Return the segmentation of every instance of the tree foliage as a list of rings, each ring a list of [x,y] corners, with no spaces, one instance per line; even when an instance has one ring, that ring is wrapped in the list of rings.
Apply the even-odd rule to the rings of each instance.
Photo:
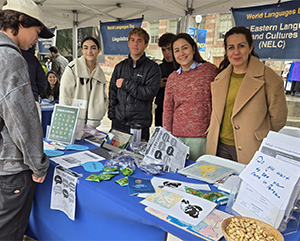
[[[73,50],[72,46],[73,42],[73,33],[72,29],[65,29],[57,31],[56,46],[61,54],[65,56],[72,56],[73,54]],[[92,34],[96,31],[93,31],[93,27],[88,27],[84,28],[79,28],[78,31],[78,41],[77,45],[78,51],[78,55],[81,55],[80,46],[81,46],[81,42],[85,37],[90,36],[95,36]]]

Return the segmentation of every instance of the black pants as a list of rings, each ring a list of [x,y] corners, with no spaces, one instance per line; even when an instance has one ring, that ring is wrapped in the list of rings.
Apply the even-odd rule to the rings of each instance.
[[[17,174],[4,176],[0,176],[0,240],[23,240],[23,236],[26,228],[28,224],[33,199],[35,190],[35,182],[33,181],[31,176],[32,172],[30,171],[24,171]]]
[[[113,119],[112,122],[112,128],[117,130],[122,131],[126,133],[130,133],[130,126],[124,125],[117,120],[118,119]],[[144,140],[148,141],[149,139],[150,134],[149,131],[149,127],[142,127],[141,139]]]
[[[237,156],[235,146],[230,146],[223,143],[219,141],[218,144],[217,152],[216,156],[218,156],[227,159],[232,160],[237,162]]]
[[[157,106],[157,108],[155,110],[155,126],[163,126],[162,116],[163,114],[163,107],[161,106]]]

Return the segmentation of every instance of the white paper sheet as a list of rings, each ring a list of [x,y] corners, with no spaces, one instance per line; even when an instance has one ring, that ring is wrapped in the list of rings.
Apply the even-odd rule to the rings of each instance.
[[[189,147],[187,146],[175,137],[164,128],[162,127],[156,127],[147,145],[145,152],[145,157],[143,160],[144,163],[153,163],[157,164],[166,165],[170,167],[171,171],[175,172],[176,170],[181,169],[185,166],[186,158],[189,151]]]
[[[270,202],[275,204],[277,208],[281,207],[287,198],[289,199],[299,178],[300,169],[299,167],[297,171],[297,166],[293,165],[271,157],[264,154],[260,152],[256,152],[250,163],[246,167],[239,176],[244,181],[249,184],[253,187],[255,187],[257,192],[266,197]],[[298,175],[294,174],[295,170]]]
[[[168,179],[164,178],[154,177],[151,180],[151,182],[154,188],[163,188],[167,187],[172,188],[179,191],[185,192],[185,187],[188,187],[200,190],[209,191],[211,190],[208,184],[200,184],[184,182],[177,180]],[[138,197],[145,198],[149,194],[143,193],[145,194],[139,194]]]
[[[75,153],[73,154],[60,156],[52,158],[50,159],[53,161],[62,166],[66,168],[70,168],[75,167],[87,162],[96,161],[101,161],[106,159],[102,157],[89,151],[84,151],[82,152]]]
[[[216,206],[216,204],[212,202],[202,198],[197,197],[193,195],[186,193],[173,189],[165,187],[164,189],[156,188],[156,194],[149,194],[146,199],[145,199],[139,203],[153,208],[193,225],[196,225],[210,213]]]
[[[246,183],[242,182],[237,198],[234,203],[232,208],[241,215],[259,219],[271,225],[276,228],[278,228],[284,215],[284,210],[282,210],[275,205],[258,192],[252,187]]]
[[[75,221],[76,199],[76,186],[77,180],[80,175],[70,170],[66,169],[61,166],[56,166],[54,171],[52,187],[51,201],[50,208],[52,209],[59,210],[65,213],[71,220]]]

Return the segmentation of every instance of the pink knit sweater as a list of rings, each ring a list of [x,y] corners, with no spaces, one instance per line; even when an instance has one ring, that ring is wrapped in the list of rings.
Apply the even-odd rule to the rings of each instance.
[[[163,126],[175,136],[180,137],[206,137],[205,132],[209,126],[211,114],[211,90],[210,85],[218,73],[217,67],[209,62],[206,62],[188,71],[183,71],[179,75],[175,70],[169,77],[166,85],[163,112]]]

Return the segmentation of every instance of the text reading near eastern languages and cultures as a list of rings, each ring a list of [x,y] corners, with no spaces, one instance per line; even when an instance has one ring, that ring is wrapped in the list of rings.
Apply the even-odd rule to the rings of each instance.
[[[280,49],[285,49],[287,44],[286,41],[296,39],[299,37],[300,26],[300,22],[295,21],[295,17],[300,14],[300,6],[299,8],[291,9],[280,11],[265,12],[251,13],[246,13],[246,20],[252,20],[265,19],[265,20],[273,18],[274,19],[281,19],[284,21],[281,21],[276,24],[272,23],[273,24],[262,24],[264,25],[250,24],[249,28],[252,34],[254,40],[258,41],[258,48],[261,49],[265,48]],[[291,22],[288,22],[290,17],[292,17]]]

